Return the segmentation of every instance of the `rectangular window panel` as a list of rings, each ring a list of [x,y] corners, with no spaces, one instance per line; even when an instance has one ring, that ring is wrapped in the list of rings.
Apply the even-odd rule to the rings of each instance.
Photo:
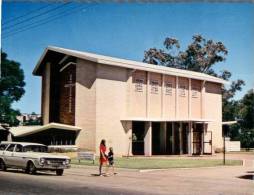
[[[155,81],[151,81],[151,93],[154,94],[158,94],[159,82],[154,80]]]
[[[143,90],[144,79],[137,78],[136,80],[135,78],[135,91],[138,92],[142,92]]]
[[[197,86],[193,86],[192,89],[192,96],[193,98],[197,98],[198,96],[199,88]]]
[[[167,82],[165,85],[165,95],[170,95],[171,97],[172,93],[172,89],[173,85],[171,82]]]
[[[187,87],[184,85],[180,85],[179,88],[179,94],[181,97],[185,97],[186,95],[186,91]]]

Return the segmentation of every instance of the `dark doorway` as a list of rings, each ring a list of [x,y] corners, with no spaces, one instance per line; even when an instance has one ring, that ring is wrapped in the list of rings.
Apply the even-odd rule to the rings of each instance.
[[[183,154],[188,154],[188,123],[182,123],[182,148]]]
[[[157,122],[153,122],[152,125],[152,155],[158,155],[162,154],[160,148],[160,140],[161,142],[160,138],[161,124],[162,123]]]
[[[175,143],[174,145],[175,149],[174,154],[180,154],[180,142],[179,135],[180,123],[176,122],[174,124],[173,122],[174,128],[174,136],[173,140],[174,138],[174,143]]]
[[[145,127],[145,122],[138,122],[134,121],[136,122],[132,122],[132,154],[135,155],[144,155],[144,143]]]
[[[168,155],[173,154],[172,145],[173,140],[172,129],[172,123],[167,123],[166,138],[166,154]]]
[[[212,131],[207,131],[205,134],[203,143],[204,147],[203,150],[203,154],[206,154],[211,155],[212,153]]]
[[[202,152],[202,136],[203,128],[203,124],[200,124],[196,123],[195,125],[194,123],[193,139],[193,155],[200,155]]]

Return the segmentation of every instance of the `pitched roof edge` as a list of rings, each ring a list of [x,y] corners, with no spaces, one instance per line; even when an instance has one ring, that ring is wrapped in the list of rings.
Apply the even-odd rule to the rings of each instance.
[[[67,49],[53,46],[48,46],[44,51],[42,55],[36,65],[33,71],[34,76],[35,75],[39,75],[38,70],[45,56],[49,50],[57,52],[76,57],[82,59],[108,65],[115,66],[124,67],[128,68],[160,73],[163,74],[174,75],[182,77],[186,77],[196,79],[209,81],[219,83],[226,84],[230,83],[228,81],[203,73],[186,70],[179,69],[162,66],[158,66],[146,63],[130,60],[123,59],[107,56],[96,54]]]

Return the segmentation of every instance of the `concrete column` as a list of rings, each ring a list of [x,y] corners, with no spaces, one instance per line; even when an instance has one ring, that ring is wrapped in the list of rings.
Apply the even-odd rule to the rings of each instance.
[[[149,118],[150,104],[150,74],[151,73],[147,72],[147,80],[146,95],[146,117]]]
[[[179,147],[180,155],[183,154],[183,146],[182,133],[182,122],[180,122],[179,135]]]
[[[132,108],[133,103],[132,99],[133,97],[132,92],[133,94],[133,88],[132,90],[133,84],[132,85],[133,81],[133,74],[134,74],[136,70],[130,70],[128,73],[127,87],[126,100],[127,104],[126,102],[126,108],[127,114],[126,114],[127,116],[125,117],[130,117],[132,115],[133,107]]]
[[[193,133],[192,122],[189,122],[188,128],[189,126],[188,130],[189,128],[188,133],[188,142],[189,140],[188,148],[189,146],[188,154],[191,155],[192,155],[193,151]]]
[[[151,121],[147,122],[146,123],[145,133],[144,142],[144,152],[145,156],[151,156],[152,154],[152,126]]]
[[[175,117],[177,120],[178,116],[178,78],[176,75],[176,83],[175,87],[176,85],[175,92]]]
[[[165,100],[164,96],[165,84],[165,76],[166,75],[162,74],[162,78],[161,93],[161,118],[165,117],[164,116],[164,98]]]
[[[167,126],[166,122],[162,122],[164,123],[161,123],[160,134],[160,149],[163,154],[166,154],[166,141],[167,143],[166,136],[166,124]]]
[[[191,116],[191,98],[192,94],[191,87],[191,78],[188,79],[189,83],[188,86],[189,84],[188,93],[188,117],[190,120]]]
[[[171,126],[172,124],[172,148],[171,146],[172,150],[172,154],[175,154],[175,129],[174,122],[172,122]]]
[[[7,138],[7,141],[12,141],[12,135],[9,131]]]
[[[126,145],[126,150],[127,148],[126,153],[127,153],[126,156],[130,156],[134,155],[132,153],[132,121],[125,121],[127,122],[122,122],[122,124],[126,133],[127,137],[126,138],[126,143],[129,143],[127,144]]]
[[[48,63],[46,63],[45,69],[43,75],[44,79],[43,77],[44,82],[41,84],[43,85],[42,88],[43,91],[42,96],[42,107],[41,105],[42,113],[42,119],[43,125],[47,124],[49,123],[50,107],[50,87],[51,69],[51,65],[48,61]]]
[[[201,116],[204,120],[205,116],[205,81],[202,82],[201,91]]]

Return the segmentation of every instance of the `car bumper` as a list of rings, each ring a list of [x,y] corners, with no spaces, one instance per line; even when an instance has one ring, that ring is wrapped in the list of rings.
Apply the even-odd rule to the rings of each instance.
[[[35,167],[39,170],[51,170],[64,169],[68,169],[72,166],[68,165],[39,165]]]

